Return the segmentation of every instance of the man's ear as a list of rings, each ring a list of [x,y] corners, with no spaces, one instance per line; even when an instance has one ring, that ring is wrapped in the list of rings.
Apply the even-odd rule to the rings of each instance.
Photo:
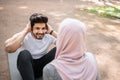
[[[31,31],[33,31],[33,27],[31,27]]]

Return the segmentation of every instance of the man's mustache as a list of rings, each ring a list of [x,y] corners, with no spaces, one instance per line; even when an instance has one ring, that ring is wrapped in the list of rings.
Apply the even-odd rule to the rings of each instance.
[[[44,33],[36,33],[36,35],[44,35]]]

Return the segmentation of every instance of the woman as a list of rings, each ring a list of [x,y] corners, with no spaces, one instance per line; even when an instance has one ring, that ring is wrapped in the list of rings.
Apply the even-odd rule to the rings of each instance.
[[[58,33],[57,45],[56,43],[57,49],[55,59],[50,63],[45,66],[43,72],[43,76],[44,80],[96,80],[97,78],[97,66],[96,61],[92,53],[88,52],[86,52],[86,44],[85,42],[86,28],[84,24],[78,20],[69,18],[68,18],[61,22]]]

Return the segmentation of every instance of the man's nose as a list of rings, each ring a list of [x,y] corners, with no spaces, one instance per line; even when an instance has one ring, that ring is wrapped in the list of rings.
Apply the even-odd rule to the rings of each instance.
[[[38,33],[39,31],[39,33],[43,33],[43,30],[39,29]]]

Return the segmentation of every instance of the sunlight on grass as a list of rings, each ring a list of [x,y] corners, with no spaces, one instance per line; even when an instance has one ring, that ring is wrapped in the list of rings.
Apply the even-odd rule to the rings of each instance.
[[[90,11],[90,12],[104,16],[108,17],[112,17],[119,18],[120,20],[120,6],[114,6],[116,7],[110,6],[101,6],[99,7],[91,7],[84,9],[89,11]]]

